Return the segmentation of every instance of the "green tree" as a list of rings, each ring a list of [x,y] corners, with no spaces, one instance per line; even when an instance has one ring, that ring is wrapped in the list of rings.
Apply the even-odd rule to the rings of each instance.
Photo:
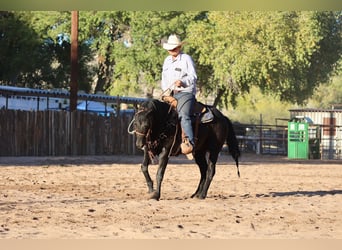
[[[161,75],[162,64],[168,53],[162,48],[162,44],[170,34],[175,33],[179,35],[186,40],[187,36],[187,27],[192,21],[201,17],[201,12],[191,12],[173,11],[169,12],[161,11],[139,11],[129,13],[130,20],[125,39],[126,43],[120,42],[115,44],[115,51],[113,55],[116,57],[115,80],[111,94],[118,94],[122,93],[129,95],[143,92],[143,96],[153,96],[155,88],[160,88],[159,83]],[[184,48],[186,53],[192,47],[186,45]]]
[[[336,105],[340,108],[342,107],[342,74],[339,75],[334,77],[333,77],[331,81],[327,83],[323,84],[322,84],[316,88],[313,95],[309,100],[307,106],[311,108],[324,108],[329,109]]]
[[[162,40],[172,33],[177,33],[187,42],[183,50],[192,56],[197,65],[199,93],[203,96],[215,96],[214,105],[228,105],[229,102],[235,104],[237,96],[244,96],[254,85],[264,93],[272,93],[281,100],[303,103],[320,83],[327,82],[334,72],[342,51],[341,36],[341,12],[317,12],[313,11],[295,12],[220,12],[146,11],[132,12],[120,11],[80,11],[79,16],[79,58],[80,62],[79,85],[80,89],[90,91],[105,91],[120,95],[137,95],[152,96],[159,85],[162,63],[167,54],[162,48]],[[58,87],[68,88],[70,79],[70,12],[39,11],[35,12],[26,11],[22,12],[0,12],[0,84],[46,88]]]
[[[263,123],[264,124],[276,124],[276,118],[286,119],[290,119],[289,109],[294,108],[292,104],[288,102],[280,101],[279,98],[274,96],[274,95],[262,93],[260,89],[256,86],[252,86],[249,92],[242,96],[238,96],[236,99],[237,104],[235,108],[230,108],[227,112],[228,117],[234,121],[238,121],[242,123],[251,124],[259,124],[261,118]],[[287,121],[282,121],[277,124],[283,125]]]
[[[312,93],[313,89],[320,83],[327,81],[341,55],[342,50],[341,37],[341,17],[340,12],[225,12],[209,12],[207,22],[202,21],[191,25],[188,33],[189,39],[199,55],[199,63],[212,68],[214,76],[206,86],[206,93],[217,93],[215,104],[221,103],[228,105],[227,100],[236,105],[236,96],[247,94],[252,86],[257,86],[265,93],[272,93],[284,101],[289,100],[302,104]]]
[[[22,20],[18,14],[11,12],[2,11],[0,14],[0,81],[4,84],[22,84],[20,72],[27,73],[35,70],[35,58],[37,53],[36,48],[39,44],[39,38],[37,33],[23,20]]]
[[[1,59],[0,80],[2,84],[40,88],[68,88],[70,83],[70,12],[38,11],[21,11],[17,12],[2,12],[0,16],[0,46],[1,50],[0,55]],[[79,47],[80,49],[80,74],[79,72],[80,89],[89,90],[90,73],[86,68],[91,54],[87,46],[81,42]]]
[[[126,33],[128,29],[128,22],[129,20],[128,13],[123,11],[81,11],[80,14],[79,28],[80,30],[79,34],[81,41],[85,41],[87,43],[93,54],[93,65],[92,69],[93,75],[96,79],[94,89],[95,92],[109,90],[114,80],[114,71],[118,59],[116,55],[117,45],[123,42]]]

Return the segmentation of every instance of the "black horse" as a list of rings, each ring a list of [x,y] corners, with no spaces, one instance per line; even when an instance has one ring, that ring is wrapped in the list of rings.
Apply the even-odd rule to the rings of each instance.
[[[136,146],[144,150],[144,157],[141,168],[146,180],[149,192],[152,193],[151,199],[159,200],[161,193],[161,185],[168,161],[170,156],[175,156],[181,154],[180,147],[182,138],[180,125],[177,112],[168,103],[154,99],[149,99],[141,104],[135,115],[129,128],[129,130],[133,122],[134,130],[128,132],[136,134]],[[205,199],[207,195],[208,189],[215,174],[215,169],[218,156],[225,142],[228,144],[229,151],[236,163],[238,173],[239,177],[238,159],[240,155],[238,144],[231,121],[218,110],[214,107],[206,106],[207,109],[210,109],[213,115],[213,120],[206,123],[193,124],[195,139],[196,140],[193,155],[200,170],[201,176],[197,190],[191,197],[195,197],[201,199]],[[148,171],[148,165],[158,156],[159,165],[156,178],[157,184],[157,189],[153,190],[153,182]]]

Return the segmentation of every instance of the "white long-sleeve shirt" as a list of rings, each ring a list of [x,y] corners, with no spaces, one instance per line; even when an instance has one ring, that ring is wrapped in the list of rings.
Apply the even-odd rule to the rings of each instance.
[[[165,91],[170,88],[171,90],[175,90],[183,92],[187,92],[191,93],[196,94],[196,86],[197,76],[194,63],[192,59],[189,55],[184,53],[180,53],[174,61],[171,55],[167,56],[163,64],[162,76],[161,87],[163,91]],[[174,82],[180,79],[185,87],[175,87]]]

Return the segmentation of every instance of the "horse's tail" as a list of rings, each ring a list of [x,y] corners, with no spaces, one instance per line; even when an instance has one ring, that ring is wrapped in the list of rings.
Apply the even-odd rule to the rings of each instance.
[[[228,132],[227,141],[229,152],[232,156],[236,163],[237,171],[238,176],[240,177],[239,166],[239,158],[241,154],[240,152],[239,145],[238,141],[236,137],[232,122],[228,119],[230,118],[225,117],[226,120],[228,125]]]

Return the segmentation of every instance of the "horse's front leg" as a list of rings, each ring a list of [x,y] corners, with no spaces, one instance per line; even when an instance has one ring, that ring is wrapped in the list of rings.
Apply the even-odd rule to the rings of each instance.
[[[147,147],[145,145],[144,148],[144,156],[143,163],[141,165],[141,170],[146,180],[146,181],[148,188],[148,192],[151,193],[153,192],[153,182],[149,174],[148,167],[150,163],[150,159],[148,153]]]
[[[169,159],[168,152],[164,147],[162,151],[159,155],[159,165],[156,176],[157,187],[153,194],[152,193],[151,199],[159,200],[161,195],[161,186],[165,172],[168,161]]]

